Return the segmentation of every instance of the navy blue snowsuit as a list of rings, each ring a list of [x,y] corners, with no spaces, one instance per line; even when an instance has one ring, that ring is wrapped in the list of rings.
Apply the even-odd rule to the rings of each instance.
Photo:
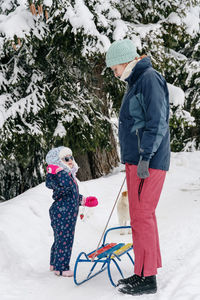
[[[54,233],[54,242],[51,248],[50,265],[54,266],[54,270],[61,271],[69,270],[71,268],[69,266],[73,243],[74,238],[75,228],[79,207],[81,203],[83,196],[79,194],[79,189],[75,178],[69,173],[65,170],[62,170],[56,174],[47,174],[46,181],[46,186],[51,189],[53,189],[53,197],[54,201],[49,210],[50,215],[51,223]]]

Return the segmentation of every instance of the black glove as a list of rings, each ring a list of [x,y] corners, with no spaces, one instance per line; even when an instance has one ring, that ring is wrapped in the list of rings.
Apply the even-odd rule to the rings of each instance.
[[[143,179],[144,179],[150,176],[149,172],[148,167],[149,169],[149,161],[140,160],[138,164],[137,171],[138,178],[139,177]]]

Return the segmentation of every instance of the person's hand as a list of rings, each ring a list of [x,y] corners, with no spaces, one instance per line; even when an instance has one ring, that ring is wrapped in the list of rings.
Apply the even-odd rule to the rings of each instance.
[[[86,198],[85,202],[85,206],[88,207],[94,207],[98,205],[98,201],[96,197],[92,196],[90,196]]]
[[[149,169],[148,171],[149,165],[149,161],[141,160],[140,160],[138,164],[137,170],[137,174],[139,178],[145,179],[145,178],[149,177],[150,173],[149,175]]]

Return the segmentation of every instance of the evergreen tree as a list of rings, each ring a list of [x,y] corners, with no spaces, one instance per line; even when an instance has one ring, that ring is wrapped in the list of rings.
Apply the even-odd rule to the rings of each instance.
[[[200,34],[198,33],[188,42],[183,50],[183,52],[188,58],[184,66],[184,71],[183,71],[185,79],[183,87],[185,91],[186,100],[185,105],[185,109],[191,113],[195,120],[195,126],[191,127],[187,132],[188,139],[190,142],[186,145],[186,149],[194,150],[195,149],[200,149],[200,91]],[[188,137],[193,137],[191,138]]]
[[[87,168],[87,174],[82,173],[82,178],[92,178],[108,173],[118,162],[118,158],[115,141],[113,137],[112,128],[109,118],[109,114],[107,98],[104,92],[100,91],[101,86],[99,80],[101,71],[98,56],[91,58],[80,54],[85,51],[84,47],[83,32],[74,34],[73,29],[66,16],[69,1],[54,1],[52,7],[48,9],[48,19],[45,13],[45,20],[35,16],[39,9],[36,3],[29,2],[31,12],[33,16],[35,28],[31,28],[29,33],[19,45],[12,41],[5,42],[2,51],[2,71],[6,80],[2,81],[2,93],[4,116],[1,129],[2,137],[1,157],[3,165],[1,190],[4,198],[9,198],[44,180],[44,172],[42,167],[45,155],[52,146],[65,145],[71,147],[79,164]],[[12,190],[7,188],[11,185],[14,177],[17,177]],[[15,171],[14,176],[7,176],[7,174],[13,174],[11,165]],[[44,23],[48,21],[48,26]]]

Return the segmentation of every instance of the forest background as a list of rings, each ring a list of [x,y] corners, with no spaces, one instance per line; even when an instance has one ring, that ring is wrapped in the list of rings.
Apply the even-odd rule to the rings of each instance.
[[[133,40],[140,55],[145,54],[151,56],[153,66],[166,78],[169,87],[171,106],[170,116],[171,148],[173,152],[200,150],[200,29],[200,0],[194,0],[138,0],[134,1],[130,0],[42,0],[0,0],[0,201],[8,200],[45,180],[45,155],[52,147],[63,145],[72,148],[76,160],[80,167],[78,174],[79,180],[86,180],[107,174],[118,165],[119,160],[115,135],[117,128],[116,121],[125,88],[125,84],[114,78],[110,70],[105,68],[105,54],[110,44],[115,40],[129,38]]]

